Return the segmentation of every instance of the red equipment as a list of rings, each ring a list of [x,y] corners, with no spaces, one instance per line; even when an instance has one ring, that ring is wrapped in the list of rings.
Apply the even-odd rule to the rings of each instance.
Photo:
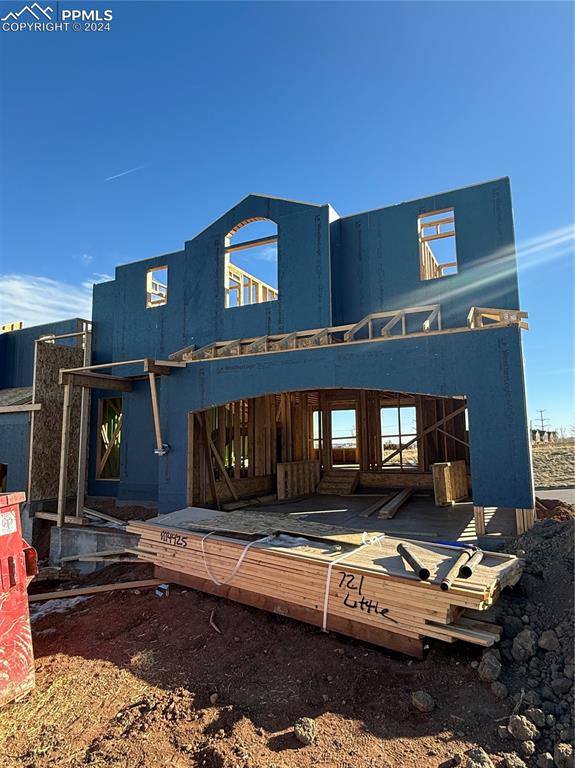
[[[25,500],[25,493],[0,494],[0,706],[21,697],[34,687],[34,662],[27,592],[28,584],[37,572],[37,552],[27,545],[21,534],[19,505]]]

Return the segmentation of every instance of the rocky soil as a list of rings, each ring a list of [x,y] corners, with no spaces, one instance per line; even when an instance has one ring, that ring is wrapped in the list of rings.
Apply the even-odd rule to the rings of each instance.
[[[518,588],[508,595],[504,594],[495,606],[494,616],[503,627],[503,639],[497,648],[486,650],[478,667],[479,677],[491,686],[491,692],[498,698],[508,702],[512,713],[498,725],[497,733],[503,752],[507,749],[512,756],[504,755],[504,764],[510,768],[521,768],[526,765],[535,768],[572,768],[574,764],[574,702],[573,687],[575,672],[574,647],[574,550],[575,523],[572,519],[545,519],[516,540],[511,550],[525,559],[525,571]],[[562,504],[559,516],[573,517],[574,509]]]

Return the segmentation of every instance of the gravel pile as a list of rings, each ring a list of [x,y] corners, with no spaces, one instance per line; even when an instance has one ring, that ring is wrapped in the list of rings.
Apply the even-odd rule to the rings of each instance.
[[[503,637],[498,647],[486,650],[478,668],[479,677],[490,685],[497,698],[510,698],[510,718],[496,730],[499,738],[506,743],[502,752],[509,752],[502,765],[527,766],[535,768],[573,768],[574,726],[573,716],[575,663],[574,656],[574,554],[575,520],[544,519],[517,539],[510,549],[525,560],[525,570],[520,583],[510,595],[503,594],[495,607],[495,619],[503,626]]]

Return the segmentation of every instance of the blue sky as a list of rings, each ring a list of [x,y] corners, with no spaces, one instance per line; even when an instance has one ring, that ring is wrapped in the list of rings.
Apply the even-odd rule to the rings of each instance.
[[[174,250],[251,191],[320,203],[329,202],[343,215],[505,175],[511,176],[517,239],[520,245],[522,307],[529,311],[531,329],[524,335],[530,416],[543,407],[554,426],[569,425],[573,417],[573,4],[547,2],[263,3],[112,2],[99,5],[114,9],[110,33],[0,33],[2,120],[1,151],[0,322],[22,318],[31,322],[85,313],[91,282],[113,275],[114,265]],[[0,2],[1,15],[23,4]]]

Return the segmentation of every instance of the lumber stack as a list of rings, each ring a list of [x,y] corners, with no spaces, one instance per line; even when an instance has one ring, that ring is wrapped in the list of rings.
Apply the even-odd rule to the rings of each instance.
[[[468,494],[468,483],[466,462],[462,460],[455,461],[436,463],[432,465],[432,471],[435,502],[435,506],[446,506],[454,502],[467,498]]]
[[[340,470],[328,470],[323,475],[317,489],[317,494],[336,495],[350,495],[354,493],[357,487],[359,480],[359,471],[346,469]]]
[[[277,464],[277,498],[281,500],[314,494],[320,479],[321,466],[319,461],[305,460],[307,461],[283,462]]]
[[[464,616],[465,609],[486,610],[504,587],[516,583],[521,574],[522,562],[513,556],[487,552],[469,579],[455,578],[449,591],[442,591],[440,585],[461,552],[461,548],[383,537],[378,540],[370,534],[360,534],[283,515],[248,512],[222,513],[196,508],[188,508],[152,520],[131,522],[127,529],[140,537],[137,548],[140,559],[155,563],[157,577],[281,614],[415,656],[422,656],[424,637],[451,642],[460,639],[483,646],[492,645],[499,637],[499,627]],[[397,545],[403,541],[430,572],[429,579],[423,582],[397,552]]]

